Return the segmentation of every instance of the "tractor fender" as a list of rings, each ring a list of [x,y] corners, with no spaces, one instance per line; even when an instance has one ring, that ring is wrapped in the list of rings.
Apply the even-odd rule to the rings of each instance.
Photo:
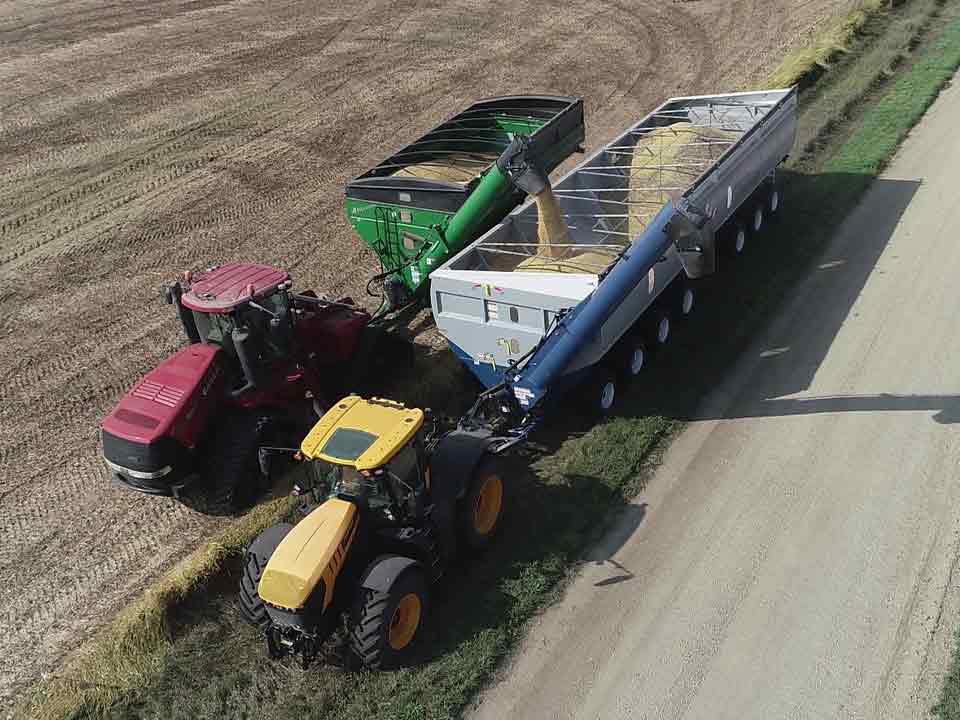
[[[413,567],[421,568],[421,564],[413,558],[396,555],[387,555],[375,559],[364,572],[360,581],[360,585],[365,588],[382,592],[388,592],[392,585],[401,574]]]
[[[264,564],[268,561],[282,541],[292,529],[293,525],[289,523],[278,523],[268,528],[259,534],[247,548],[247,553],[253,554],[262,559]]]
[[[491,444],[493,434],[488,430],[471,430],[457,429],[444,436],[439,442],[433,453],[430,464],[431,476],[431,489],[434,500],[441,505],[454,503],[465,495],[467,487],[475,469]]]

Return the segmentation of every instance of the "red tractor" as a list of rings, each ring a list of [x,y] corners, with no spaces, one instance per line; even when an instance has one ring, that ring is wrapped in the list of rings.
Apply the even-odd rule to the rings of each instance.
[[[357,362],[362,347],[369,349],[379,336],[370,327],[371,315],[347,298],[331,303],[312,292],[292,293],[289,273],[266,265],[233,263],[190,275],[166,288],[167,301],[175,306],[190,344],[149,372],[125,395],[102,422],[103,457],[116,479],[126,486],[145,493],[180,497],[185,487],[201,476],[207,484],[196,483],[187,496],[213,511],[231,511],[249,502],[259,488],[258,446],[266,444],[296,444],[326,406],[360,381]]]

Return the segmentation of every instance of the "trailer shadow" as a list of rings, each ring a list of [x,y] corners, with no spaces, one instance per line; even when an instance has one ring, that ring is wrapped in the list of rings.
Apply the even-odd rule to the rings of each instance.
[[[742,260],[701,284],[696,315],[678,328],[670,346],[659,354],[643,381],[636,382],[620,410],[625,416],[659,415],[681,421],[849,412],[932,411],[935,422],[951,423],[960,418],[960,395],[902,395],[887,393],[796,398],[786,397],[807,391],[844,323],[857,317],[853,307],[870,275],[886,271],[877,265],[900,219],[920,186],[921,180],[875,179],[871,188],[871,206],[854,209],[850,220],[869,212],[873,233],[853,237],[853,223],[840,228],[839,242],[829,245],[840,217],[830,218],[829,207],[865,183],[861,175],[785,173],[786,198],[797,197],[805,203],[800,207],[786,206]],[[803,293],[803,317],[816,319],[815,330],[804,334],[803,344],[798,346],[789,328],[779,328],[770,322],[776,312],[794,299],[798,290]],[[759,362],[748,383],[736,390],[735,397],[705,400],[728,379],[740,360]],[[756,349],[757,337],[766,329],[776,339],[766,347]],[[890,253],[884,263],[910,261]],[[823,226],[823,233],[809,233],[809,227]],[[746,351],[757,352],[758,358],[745,357]],[[801,281],[809,279],[810,283],[799,289]]]

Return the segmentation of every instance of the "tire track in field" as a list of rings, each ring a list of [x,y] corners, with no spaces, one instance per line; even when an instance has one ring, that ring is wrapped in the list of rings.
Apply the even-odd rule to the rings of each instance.
[[[128,204],[228,155],[276,130],[285,118],[279,112],[272,115],[270,124],[249,130],[230,141],[208,150],[196,150],[203,156],[180,162],[174,170],[152,178],[136,189],[108,200],[104,198],[93,208],[66,224],[0,257],[0,268],[15,260],[89,224]],[[7,235],[53,212],[63,212],[71,205],[81,202],[92,194],[101,195],[114,184],[139,170],[148,168],[162,158],[188,143],[171,143],[159,151],[142,157],[48,202],[0,225],[0,242],[4,241]]]

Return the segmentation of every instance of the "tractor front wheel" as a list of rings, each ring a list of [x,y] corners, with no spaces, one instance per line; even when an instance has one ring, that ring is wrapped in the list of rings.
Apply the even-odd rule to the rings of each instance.
[[[349,640],[351,650],[358,660],[366,667],[373,670],[388,670],[401,666],[408,659],[422,628],[428,606],[429,594],[426,581],[418,565],[406,570],[394,579],[388,588],[381,590],[360,587],[352,614],[352,624]]]
[[[493,457],[488,457],[474,472],[468,485],[465,496],[460,502],[458,510],[458,521],[461,539],[472,550],[480,550],[487,546],[495,534],[502,516],[504,504],[504,484],[502,476]]]
[[[273,443],[282,434],[283,426],[278,415],[259,413],[240,413],[227,417],[215,431],[207,447],[202,480],[180,497],[187,505],[205,514],[216,515],[230,515],[249,506],[263,489],[264,479],[260,471],[258,451],[260,445]]]
[[[241,614],[249,623],[261,629],[265,629],[270,622],[263,601],[259,595],[259,583],[263,572],[273,552],[293,526],[288,523],[280,523],[265,530],[250,546],[245,553],[242,573],[239,586],[239,602]]]

